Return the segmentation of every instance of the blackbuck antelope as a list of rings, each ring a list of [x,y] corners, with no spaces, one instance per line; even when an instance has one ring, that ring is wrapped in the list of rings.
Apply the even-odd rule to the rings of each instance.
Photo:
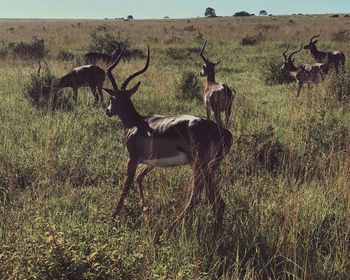
[[[117,66],[118,60],[109,67],[107,73],[114,90],[104,89],[110,96],[110,103],[106,111],[107,116],[118,116],[122,122],[126,138],[126,145],[129,157],[127,167],[127,177],[116,208],[113,217],[118,218],[125,199],[134,180],[137,167],[141,163],[147,165],[136,178],[139,188],[142,208],[145,208],[142,182],[144,178],[154,167],[166,167],[190,164],[192,168],[194,181],[189,200],[182,212],[173,223],[172,227],[176,225],[200,199],[201,192],[205,189],[207,198],[212,205],[216,218],[216,231],[221,229],[225,205],[217,187],[215,177],[218,168],[224,157],[229,151],[232,144],[232,136],[229,131],[219,126],[214,122],[203,118],[190,115],[162,116],[158,115],[142,116],[136,110],[131,100],[132,95],[139,89],[140,82],[130,89],[126,88],[131,80],[147,70],[149,63],[150,53],[148,48],[147,62],[143,69],[129,76],[119,89],[111,71]]]
[[[286,54],[289,49],[289,44],[287,48],[283,53],[285,61],[281,68],[282,72],[285,77],[290,77],[296,81],[298,85],[297,96],[299,96],[301,90],[304,83],[307,83],[309,88],[312,83],[318,84],[321,80],[328,72],[329,68],[327,64],[320,63],[308,64],[304,64],[298,67],[297,68],[294,64],[295,59],[291,56],[301,51],[303,45],[301,45],[300,49],[289,54],[287,58]]]
[[[73,69],[67,74],[60,78],[53,81],[53,86],[59,88],[71,87],[74,92],[75,101],[77,101],[78,88],[85,86],[90,87],[90,88],[95,100],[95,103],[102,102],[103,98],[102,89],[106,74],[104,70],[98,66],[94,65],[85,65]],[[95,93],[97,88],[98,93],[99,94]]]
[[[228,126],[229,121],[231,113],[232,105],[236,92],[231,90],[228,85],[221,83],[216,82],[215,77],[215,66],[219,64],[220,61],[213,63],[202,54],[204,50],[207,42],[205,42],[203,47],[200,53],[200,55],[204,61],[200,74],[202,77],[206,76],[207,78],[203,96],[207,114],[207,118],[209,119],[213,111],[214,117],[217,123],[222,127],[221,112],[225,112],[226,121],[225,125]]]
[[[304,49],[309,50],[310,50],[311,54],[315,60],[319,63],[325,63],[331,65],[329,66],[334,66],[337,72],[339,71],[339,67],[343,67],[345,64],[345,56],[343,52],[339,51],[326,52],[320,51],[317,49],[316,44],[318,41],[313,39],[320,37],[321,33],[312,37],[311,37],[310,41],[306,46],[305,44]]]

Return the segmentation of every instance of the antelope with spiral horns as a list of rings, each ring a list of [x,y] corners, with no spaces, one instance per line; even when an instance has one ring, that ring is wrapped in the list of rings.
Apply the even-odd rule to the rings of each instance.
[[[293,55],[301,51],[303,45],[301,45],[300,49],[289,54],[287,58],[286,54],[289,49],[290,45],[288,45],[287,49],[283,52],[283,56],[285,61],[281,68],[282,74],[286,77],[290,77],[296,81],[298,85],[297,94],[297,98],[301,91],[303,84],[307,83],[309,88],[311,84],[318,84],[324,76],[328,73],[329,67],[327,64],[320,63],[308,64],[304,64],[298,67],[294,65],[295,58],[294,60]]]
[[[200,75],[207,78],[203,96],[207,114],[207,118],[210,119],[211,114],[214,113],[214,117],[218,125],[222,126],[221,112],[225,112],[225,116],[226,120],[225,125],[227,128],[231,114],[232,106],[236,92],[231,90],[228,85],[221,83],[216,82],[215,77],[215,68],[221,61],[215,62],[217,63],[212,62],[203,55],[204,50],[207,42],[205,42],[201,51],[200,55],[204,61]]]
[[[308,44],[304,46],[305,51],[306,50],[310,50],[311,54],[315,60],[319,63],[325,63],[335,67],[336,72],[338,72],[340,67],[344,67],[345,63],[345,56],[343,52],[339,51],[324,52],[317,49],[316,44],[319,41],[313,39],[320,37],[321,33],[319,34],[312,37],[311,38]]]
[[[215,175],[224,157],[229,151],[232,144],[232,137],[231,133],[214,122],[203,118],[190,115],[184,115],[164,116],[158,115],[144,116],[140,115],[134,106],[131,97],[139,90],[140,82],[131,88],[127,89],[129,82],[136,77],[147,70],[149,65],[150,53],[148,47],[148,54],[146,64],[143,69],[129,76],[119,89],[112,72],[118,63],[118,59],[109,67],[107,73],[114,90],[104,89],[110,96],[110,103],[106,111],[107,117],[118,116],[123,124],[126,139],[125,143],[128,151],[128,158],[126,179],[113,218],[118,219],[125,199],[134,181],[135,174],[139,164],[147,165],[136,178],[139,187],[141,207],[145,207],[143,191],[143,179],[154,167],[166,167],[191,164],[194,181],[191,190],[189,200],[181,214],[177,216],[171,227],[175,226],[199,200],[203,189],[206,193],[206,197],[212,205],[216,220],[215,231],[220,231],[224,214],[225,204],[220,194]]]

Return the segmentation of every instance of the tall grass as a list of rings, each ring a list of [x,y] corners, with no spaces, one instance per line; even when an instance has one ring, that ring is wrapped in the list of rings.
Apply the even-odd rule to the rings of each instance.
[[[25,98],[36,71],[36,62],[3,56],[0,71],[0,266],[0,279],[279,279],[347,279],[350,271],[350,245],[349,136],[350,106],[347,98],[341,98],[349,82],[348,71],[337,76],[333,74],[317,87],[304,88],[299,98],[295,98],[296,84],[279,84],[278,62],[288,42],[306,40],[321,24],[324,28],[320,43],[324,49],[342,49],[346,55],[350,54],[349,45],[343,40],[335,42],[330,39],[333,34],[347,29],[347,18],[332,19],[327,16],[297,16],[291,17],[191,19],[189,24],[186,20],[142,21],[125,22],[113,21],[20,21],[0,21],[0,35],[6,47],[9,42],[28,41],[34,36],[42,38],[48,51],[48,64],[52,75],[59,76],[78,64],[74,59],[62,60],[56,55],[63,49],[80,57],[89,50],[92,32],[99,29],[128,39],[130,46],[145,51],[149,43],[151,51],[150,69],[140,78],[143,85],[133,99],[136,109],[143,115],[184,113],[205,116],[204,105],[194,99],[177,97],[199,91],[198,76],[202,62],[197,52],[206,38],[208,57],[222,62],[217,68],[217,80],[227,83],[237,91],[230,128],[235,140],[231,152],[220,168],[220,190],[226,203],[223,235],[215,236],[213,230],[214,223],[210,205],[201,202],[171,235],[166,231],[185,205],[191,180],[189,166],[154,170],[144,181],[148,212],[142,212],[136,186],[130,191],[120,223],[115,224],[111,219],[126,173],[127,154],[120,120],[105,117],[106,100],[100,108],[92,105],[90,89],[80,89],[78,102],[69,110],[43,111]],[[115,72],[119,84],[132,72],[142,67],[144,59],[120,62]],[[259,34],[263,30],[265,39],[248,47],[241,46],[240,41],[251,34]],[[312,58],[306,53],[299,53],[297,61],[311,62]],[[274,61],[267,74],[261,65]],[[63,96],[70,96],[71,90],[62,91]]]

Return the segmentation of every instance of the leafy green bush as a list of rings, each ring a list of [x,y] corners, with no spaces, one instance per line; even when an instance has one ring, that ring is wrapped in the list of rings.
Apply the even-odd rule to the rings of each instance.
[[[240,42],[242,44],[240,45],[247,46],[251,46],[255,45],[259,43],[263,40],[263,37],[261,33],[257,34],[259,35],[251,36],[246,36],[242,38]]]
[[[266,84],[270,85],[286,83],[290,83],[294,81],[291,77],[285,77],[282,72],[281,69],[282,64],[281,59],[274,57],[270,57],[261,61],[261,71]]]
[[[187,71],[183,73],[181,78],[177,86],[177,93],[178,91],[177,97],[185,99],[192,99],[194,98],[201,99],[200,93],[201,89],[201,84],[199,80],[198,75],[193,72],[189,71]]]
[[[90,48],[89,46],[90,51],[95,51],[104,53],[111,54],[117,49],[121,49],[129,46],[129,43],[127,38],[123,38],[119,31],[116,36],[113,36],[113,35],[109,33],[105,33],[100,35],[95,32],[91,34],[90,38]]]
[[[42,74],[32,73],[27,83],[23,86],[23,91],[25,95],[31,104],[46,111],[53,110],[70,110],[73,103],[69,97],[62,94],[62,92],[53,88],[52,84],[54,77],[51,73],[49,69],[45,69]]]
[[[75,59],[75,55],[67,50],[63,49],[60,49],[58,52],[57,56],[57,60],[64,61],[70,61]]]
[[[12,42],[8,44],[8,49],[10,54],[17,57],[24,59],[42,59],[45,57],[46,53],[45,47],[45,43],[43,39],[39,39],[35,36],[31,42]]]

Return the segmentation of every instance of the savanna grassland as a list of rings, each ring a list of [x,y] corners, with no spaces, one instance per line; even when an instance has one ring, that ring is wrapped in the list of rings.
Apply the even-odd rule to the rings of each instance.
[[[178,20],[108,21],[0,20],[0,272],[0,279],[283,279],[348,279],[350,271],[350,104],[347,98],[350,94],[350,74],[348,66],[340,75],[331,74],[321,85],[303,89],[301,95],[296,99],[296,83],[280,83],[280,67],[283,62],[282,54],[289,42],[293,51],[322,29],[318,47],[323,50],[342,50],[350,61],[350,19],[345,17],[333,18],[326,16],[293,16]],[[171,235],[165,233],[185,205],[191,180],[190,167],[156,168],[145,180],[145,196],[149,211],[142,213],[136,184],[127,198],[120,223],[116,225],[111,218],[125,177],[127,157],[121,122],[116,118],[109,118],[103,113],[109,102],[106,95],[102,106],[95,106],[89,89],[80,89],[77,103],[73,103],[65,109],[44,109],[31,103],[27,93],[38,70],[38,61],[15,51],[20,43],[44,39],[45,57],[51,75],[59,77],[81,63],[83,54],[90,50],[94,31],[99,37],[108,34],[128,42],[129,47],[145,52],[149,44],[151,52],[150,68],[138,79],[143,83],[132,101],[142,115],[184,113],[205,116],[204,103],[193,96],[203,91],[203,79],[198,75],[203,61],[198,54],[204,42],[208,40],[205,53],[210,59],[222,61],[217,67],[217,80],[228,84],[237,91],[230,128],[235,141],[220,170],[220,189],[226,204],[222,236],[214,235],[212,208],[203,201]],[[114,72],[118,82],[144,65],[145,58],[132,58],[120,62]],[[296,65],[314,62],[309,53],[303,51],[296,55]],[[66,89],[60,93],[70,97],[72,89]],[[41,75],[48,70],[43,65]]]

